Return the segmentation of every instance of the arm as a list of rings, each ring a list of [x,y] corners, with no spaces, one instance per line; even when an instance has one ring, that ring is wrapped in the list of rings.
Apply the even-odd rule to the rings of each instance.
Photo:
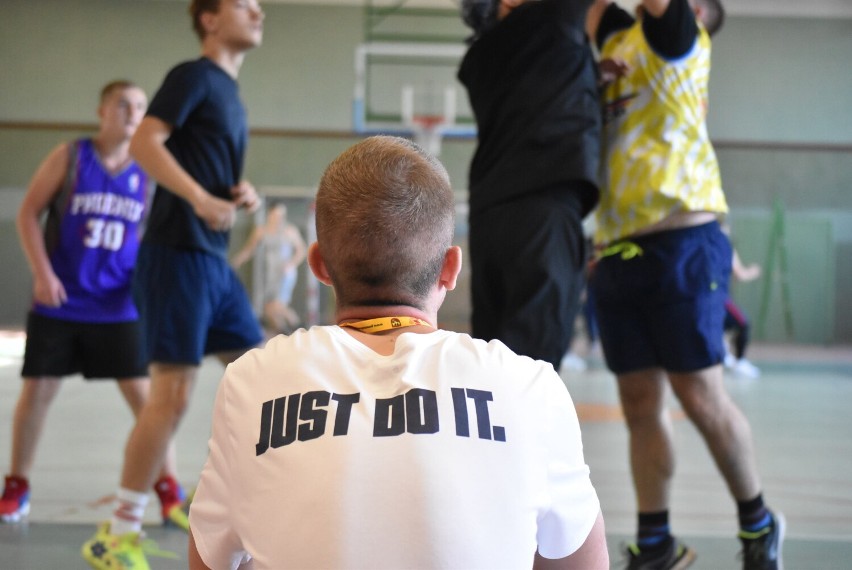
[[[595,0],[587,12],[586,23],[586,32],[590,39],[594,42],[596,41],[599,25],[605,11],[612,2],[612,0]]]
[[[188,566],[189,570],[213,570],[208,566],[206,565],[200,556],[190,527],[189,533]],[[254,566],[253,559],[250,560],[239,565],[239,570],[253,570]]]
[[[604,519],[601,513],[599,513],[594,525],[585,541],[578,550],[566,557],[559,559],[547,559],[536,552],[533,566],[533,570],[607,570],[609,566],[609,557],[606,543]]]
[[[670,0],[642,0],[642,6],[646,12],[656,18],[660,18],[666,11],[670,3]]]
[[[288,224],[286,230],[291,243],[294,249],[293,254],[287,265],[288,268],[294,268],[299,266],[305,259],[307,252],[307,246],[298,229],[296,226]]]
[[[752,281],[760,277],[761,273],[761,267],[757,264],[744,265],[738,255],[737,251],[734,249],[732,264],[732,272],[735,279],[742,282]]]
[[[210,567],[205,564],[201,558],[197,548],[191,528],[189,529],[189,549],[188,554],[189,570],[211,570]]]
[[[213,230],[222,231],[230,229],[235,221],[237,204],[213,196],[198,184],[180,165],[165,145],[172,131],[172,126],[151,115],[145,117],[131,140],[130,151],[133,157],[145,171],[149,173],[160,185],[189,202],[196,214]]]
[[[696,20],[696,15],[688,0],[643,0],[642,7],[646,13],[642,20],[642,29],[646,39],[656,53],[669,60],[677,59],[685,55],[693,48],[698,32],[698,26]]]
[[[236,253],[232,259],[232,265],[235,269],[238,268],[253,256],[263,236],[263,227],[258,227],[253,230],[251,235],[242,248]]]
[[[611,0],[595,0],[587,15],[586,22],[586,33],[599,50],[603,50],[603,45],[610,35],[630,27],[635,23],[635,18],[616,3]]]
[[[68,156],[70,150],[68,144],[62,144],[55,148],[42,162],[33,176],[16,218],[16,225],[22,248],[27,259],[34,279],[33,292],[34,300],[43,305],[56,307],[68,300],[63,285],[55,274],[49,259],[40,222],[40,216],[60,190],[69,164]]]

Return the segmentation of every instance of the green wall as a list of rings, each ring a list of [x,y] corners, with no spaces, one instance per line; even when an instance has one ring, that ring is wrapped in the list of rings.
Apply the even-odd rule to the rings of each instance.
[[[852,325],[835,315],[852,315],[852,112],[852,72],[852,20],[747,18],[731,16],[715,43],[709,130],[717,145],[738,248],[746,259],[764,263],[774,200],[781,199],[786,207],[790,287],[798,295],[814,295],[819,302],[795,313],[795,339],[802,342],[852,342]],[[81,134],[73,125],[94,123],[97,89],[115,77],[131,77],[152,94],[171,65],[198,55],[198,44],[190,29],[185,3],[172,0],[4,0],[0,29],[0,236],[0,258],[15,276],[0,283],[0,322],[20,323],[29,298],[27,272],[11,226],[16,204],[38,162],[58,141]],[[258,186],[314,186],[327,162],[359,137],[351,132],[354,48],[364,37],[363,12],[359,7],[319,6],[267,4],[264,45],[248,55],[239,78],[253,133],[245,173]],[[444,142],[442,155],[456,188],[465,189],[467,167],[475,145],[471,139]],[[757,319],[765,285],[761,282],[736,287],[737,295],[753,319]],[[450,321],[465,319],[464,291],[457,292]],[[777,313],[768,314],[768,339],[783,336]]]

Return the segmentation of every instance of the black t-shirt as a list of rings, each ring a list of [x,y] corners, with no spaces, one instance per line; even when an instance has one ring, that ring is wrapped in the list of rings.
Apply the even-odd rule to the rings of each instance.
[[[523,4],[473,42],[463,60],[458,73],[459,80],[465,85],[478,127],[478,144],[469,173],[470,207],[472,214],[525,195],[562,186],[581,187],[582,215],[591,210],[597,202],[597,177],[600,143],[600,110],[598,101],[596,64],[584,30],[585,16],[591,0],[542,0]]]
[[[665,12],[659,19],[645,13],[642,18],[642,24],[643,34],[651,48],[662,57],[669,60],[676,59],[688,53],[693,46],[697,37],[698,29],[695,15],[687,0],[672,0]],[[608,6],[602,17],[598,28],[596,41],[600,49],[609,35],[634,24],[635,20],[629,13],[613,3]]]
[[[180,64],[170,71],[150,104],[147,114],[156,117],[172,126],[173,130],[165,145],[181,166],[208,192],[219,198],[231,200],[230,190],[241,178],[247,138],[246,113],[241,101],[237,82],[215,63],[205,57]],[[222,256],[227,256],[229,232],[213,231],[196,215],[188,202],[159,185],[152,206],[144,241],[186,249],[196,249]]]

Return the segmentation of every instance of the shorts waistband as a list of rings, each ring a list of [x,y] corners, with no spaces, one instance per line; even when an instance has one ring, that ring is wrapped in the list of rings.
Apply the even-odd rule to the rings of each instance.
[[[628,239],[617,240],[599,250],[596,255],[597,259],[618,255],[624,260],[632,259],[643,254],[643,249],[649,247],[675,239],[680,240],[718,232],[721,231],[719,222],[715,220],[707,223],[680,228],[676,228],[653,233],[636,236]]]

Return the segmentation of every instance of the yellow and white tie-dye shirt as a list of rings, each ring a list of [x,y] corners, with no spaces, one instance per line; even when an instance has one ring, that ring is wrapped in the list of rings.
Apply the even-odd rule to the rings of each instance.
[[[603,45],[602,58],[622,58],[629,66],[628,74],[609,85],[605,91],[604,154],[601,185],[603,191],[597,213],[596,243],[604,244],[629,236],[678,212],[687,211],[707,211],[724,213],[728,210],[722,187],[716,155],[710,142],[705,120],[707,110],[710,63],[710,38],[701,25],[696,42],[687,54],[675,60],[666,60],[653,51],[644,36],[640,21],[633,25],[610,36]]]

